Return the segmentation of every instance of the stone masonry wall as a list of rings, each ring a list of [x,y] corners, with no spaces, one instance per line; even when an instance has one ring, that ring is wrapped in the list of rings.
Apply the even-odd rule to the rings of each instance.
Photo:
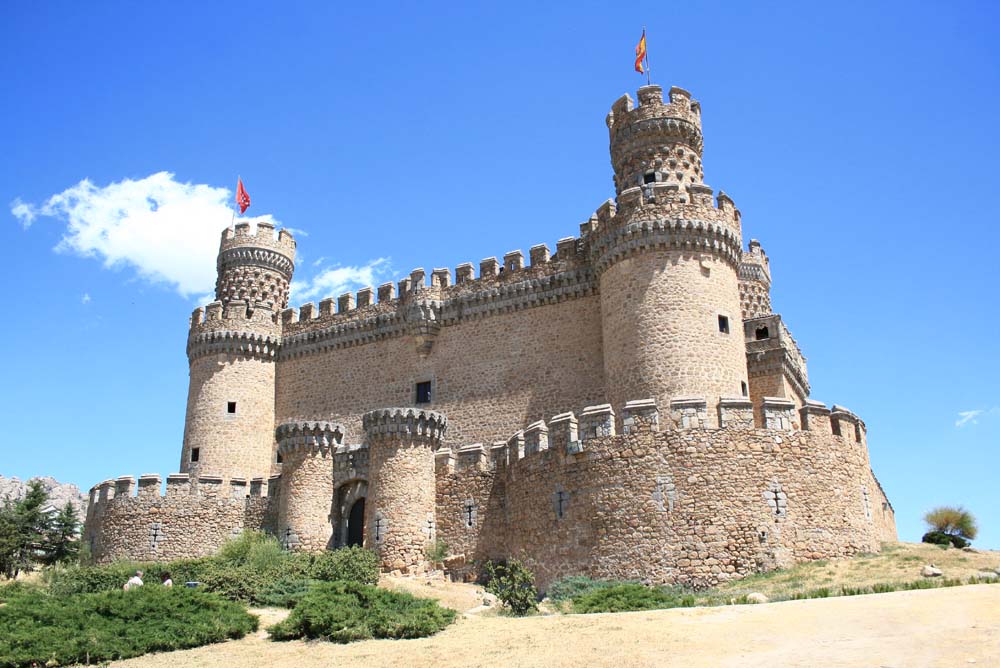
[[[879,551],[880,541],[896,539],[890,507],[883,513],[881,490],[868,467],[864,441],[856,441],[854,429],[833,435],[828,416],[813,403],[810,430],[729,428],[719,429],[669,427],[661,432],[633,425],[627,434],[590,437],[582,424],[579,440],[571,440],[566,429],[551,430],[543,442],[547,447],[525,451],[515,438],[494,475],[503,479],[505,532],[502,546],[473,533],[464,541],[455,518],[458,498],[482,496],[486,476],[466,470],[439,476],[439,511],[448,536],[468,555],[523,558],[543,586],[564,575],[585,574],[593,577],[679,583],[701,587],[804,560]]]
[[[185,473],[168,476],[166,495],[161,494],[161,478],[157,475],[140,476],[137,495],[134,477],[124,477],[93,487],[81,539],[89,546],[93,558],[98,564],[119,560],[164,561],[212,555],[225,542],[245,530],[274,530],[268,520],[277,504],[277,478],[272,483],[272,496],[264,495],[265,485],[262,479],[250,481],[239,479],[225,481],[216,475],[190,479]]]

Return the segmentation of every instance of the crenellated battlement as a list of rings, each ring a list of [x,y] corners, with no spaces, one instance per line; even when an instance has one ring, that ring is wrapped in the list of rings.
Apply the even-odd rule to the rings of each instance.
[[[656,185],[646,188],[634,187],[620,194],[617,201],[608,200],[599,207],[588,225],[589,229],[587,236],[593,265],[597,272],[601,272],[614,262],[637,253],[655,249],[671,250],[717,257],[734,268],[738,267],[742,246],[738,213],[729,198],[720,193],[717,207],[711,207],[711,189],[707,189],[707,200],[693,203],[674,198],[678,188],[668,185]]]
[[[264,221],[258,221],[255,223],[241,222],[225,229],[221,232],[220,254],[231,249],[246,247],[254,247],[272,250],[281,254],[293,261],[295,256],[296,242],[293,236],[288,230],[284,229],[277,231],[272,223]]]
[[[841,438],[848,443],[865,444],[865,423],[849,410],[836,405],[831,409],[820,402],[810,401],[799,410],[791,400],[780,397],[764,397],[761,407],[765,418],[764,427],[755,427],[754,406],[746,397],[721,398],[717,405],[719,427],[708,419],[709,403],[705,398],[679,397],[669,401],[668,411],[663,416],[654,399],[628,401],[621,408],[622,434],[616,432],[616,414],[610,403],[587,407],[577,415],[573,412],[560,413],[548,421],[538,420],[517,431],[500,445],[500,457],[489,458],[483,444],[463,446],[453,453],[439,450],[439,457],[452,456],[459,470],[466,468],[486,469],[496,465],[513,466],[519,461],[550,450],[558,452],[562,456],[585,456],[590,441],[647,432],[700,430],[709,432],[732,431],[772,432],[776,435],[802,431]],[[795,427],[795,415],[801,418],[801,429]]]
[[[619,194],[632,187],[657,184],[678,186],[682,190],[688,186],[702,184],[704,177],[702,158],[703,145],[700,104],[692,100],[688,92],[679,88],[671,88],[668,103],[664,104],[661,86],[649,85],[638,90],[639,105],[635,106],[628,93],[615,102],[606,120],[609,131],[611,159],[615,174],[615,188]]]
[[[278,445],[278,452],[285,456],[290,456],[296,453],[309,452],[317,452],[326,457],[341,444],[345,434],[345,430],[342,424],[323,421],[290,421],[279,425],[275,430],[275,439]]]
[[[228,478],[211,474],[190,475],[186,473],[173,473],[165,477],[166,486],[164,491],[164,478],[159,474],[143,474],[137,478],[129,475],[103,481],[89,489],[89,503],[98,509],[113,503],[120,504],[130,499],[134,500],[157,501],[184,498],[209,499],[217,501],[230,501],[243,503],[247,499],[263,498],[277,494],[281,488],[277,484],[281,478],[277,476],[268,481],[263,478],[248,479],[236,477]]]
[[[439,442],[447,427],[447,418],[438,412],[416,408],[403,407],[399,408],[386,408],[369,411],[362,416],[363,429],[370,441],[397,440],[404,442],[415,440],[427,440],[433,444]]]

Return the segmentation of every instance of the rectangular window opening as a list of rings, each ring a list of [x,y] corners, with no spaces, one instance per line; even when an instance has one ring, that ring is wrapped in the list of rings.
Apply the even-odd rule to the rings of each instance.
[[[200,448],[192,448],[190,454],[190,461],[193,463],[199,461]]]
[[[237,410],[237,403],[234,401],[228,401],[227,404],[227,413],[233,415],[231,414],[236,414]]]
[[[276,455],[276,463],[278,464],[282,464],[283,460],[282,456],[280,452],[279,451]]]
[[[729,318],[723,315],[719,315],[718,318],[719,331],[725,334],[729,334],[730,330],[729,327]]]
[[[423,404],[430,403],[432,398],[431,391],[431,381],[417,382],[415,387],[416,397],[416,404]]]

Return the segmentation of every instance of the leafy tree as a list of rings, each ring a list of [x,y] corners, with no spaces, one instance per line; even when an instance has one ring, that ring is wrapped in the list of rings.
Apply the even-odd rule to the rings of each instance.
[[[77,539],[79,530],[79,522],[73,505],[68,501],[61,511],[55,516],[51,518],[42,548],[43,552],[42,561],[48,565],[75,561],[79,553],[79,543]]]
[[[974,540],[978,533],[978,528],[974,515],[960,506],[956,507],[942,506],[934,509],[925,514],[924,519],[930,529],[928,534],[939,533],[958,538],[963,542]]]
[[[47,494],[41,482],[33,479],[29,484],[25,497],[17,501],[5,500],[0,512],[0,573],[9,578],[14,578],[22,571],[29,571],[35,562],[43,552],[45,538],[49,531],[50,519],[43,509],[47,498]]]
[[[534,574],[518,561],[513,559],[505,562],[487,561],[484,569],[486,580],[485,589],[494,595],[517,616],[523,616],[537,608],[537,591],[534,585]]]

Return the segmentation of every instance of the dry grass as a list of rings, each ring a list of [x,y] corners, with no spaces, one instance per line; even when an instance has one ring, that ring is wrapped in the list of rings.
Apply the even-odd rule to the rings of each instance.
[[[375,640],[343,645],[321,642],[270,642],[259,637],[114,663],[115,668],[204,668],[221,666],[303,668],[404,666],[408,668],[471,668],[493,666],[525,668],[636,668],[670,666],[693,668],[817,668],[833,668],[1000,665],[1000,585],[974,586],[862,596],[786,602],[767,605],[679,609],[615,614],[534,616],[527,618],[465,616],[437,636],[415,640]]]
[[[944,572],[943,578],[968,580],[979,572],[1000,567],[1000,551],[965,552],[954,548],[945,550],[933,545],[918,543],[893,543],[884,545],[880,554],[862,555],[849,559],[809,562],[787,569],[752,576],[722,585],[714,591],[735,596],[758,591],[773,600],[789,599],[797,592],[803,592],[825,587],[839,591],[841,587],[860,588],[884,583],[903,584],[924,579],[920,572],[925,564],[933,563]]]

